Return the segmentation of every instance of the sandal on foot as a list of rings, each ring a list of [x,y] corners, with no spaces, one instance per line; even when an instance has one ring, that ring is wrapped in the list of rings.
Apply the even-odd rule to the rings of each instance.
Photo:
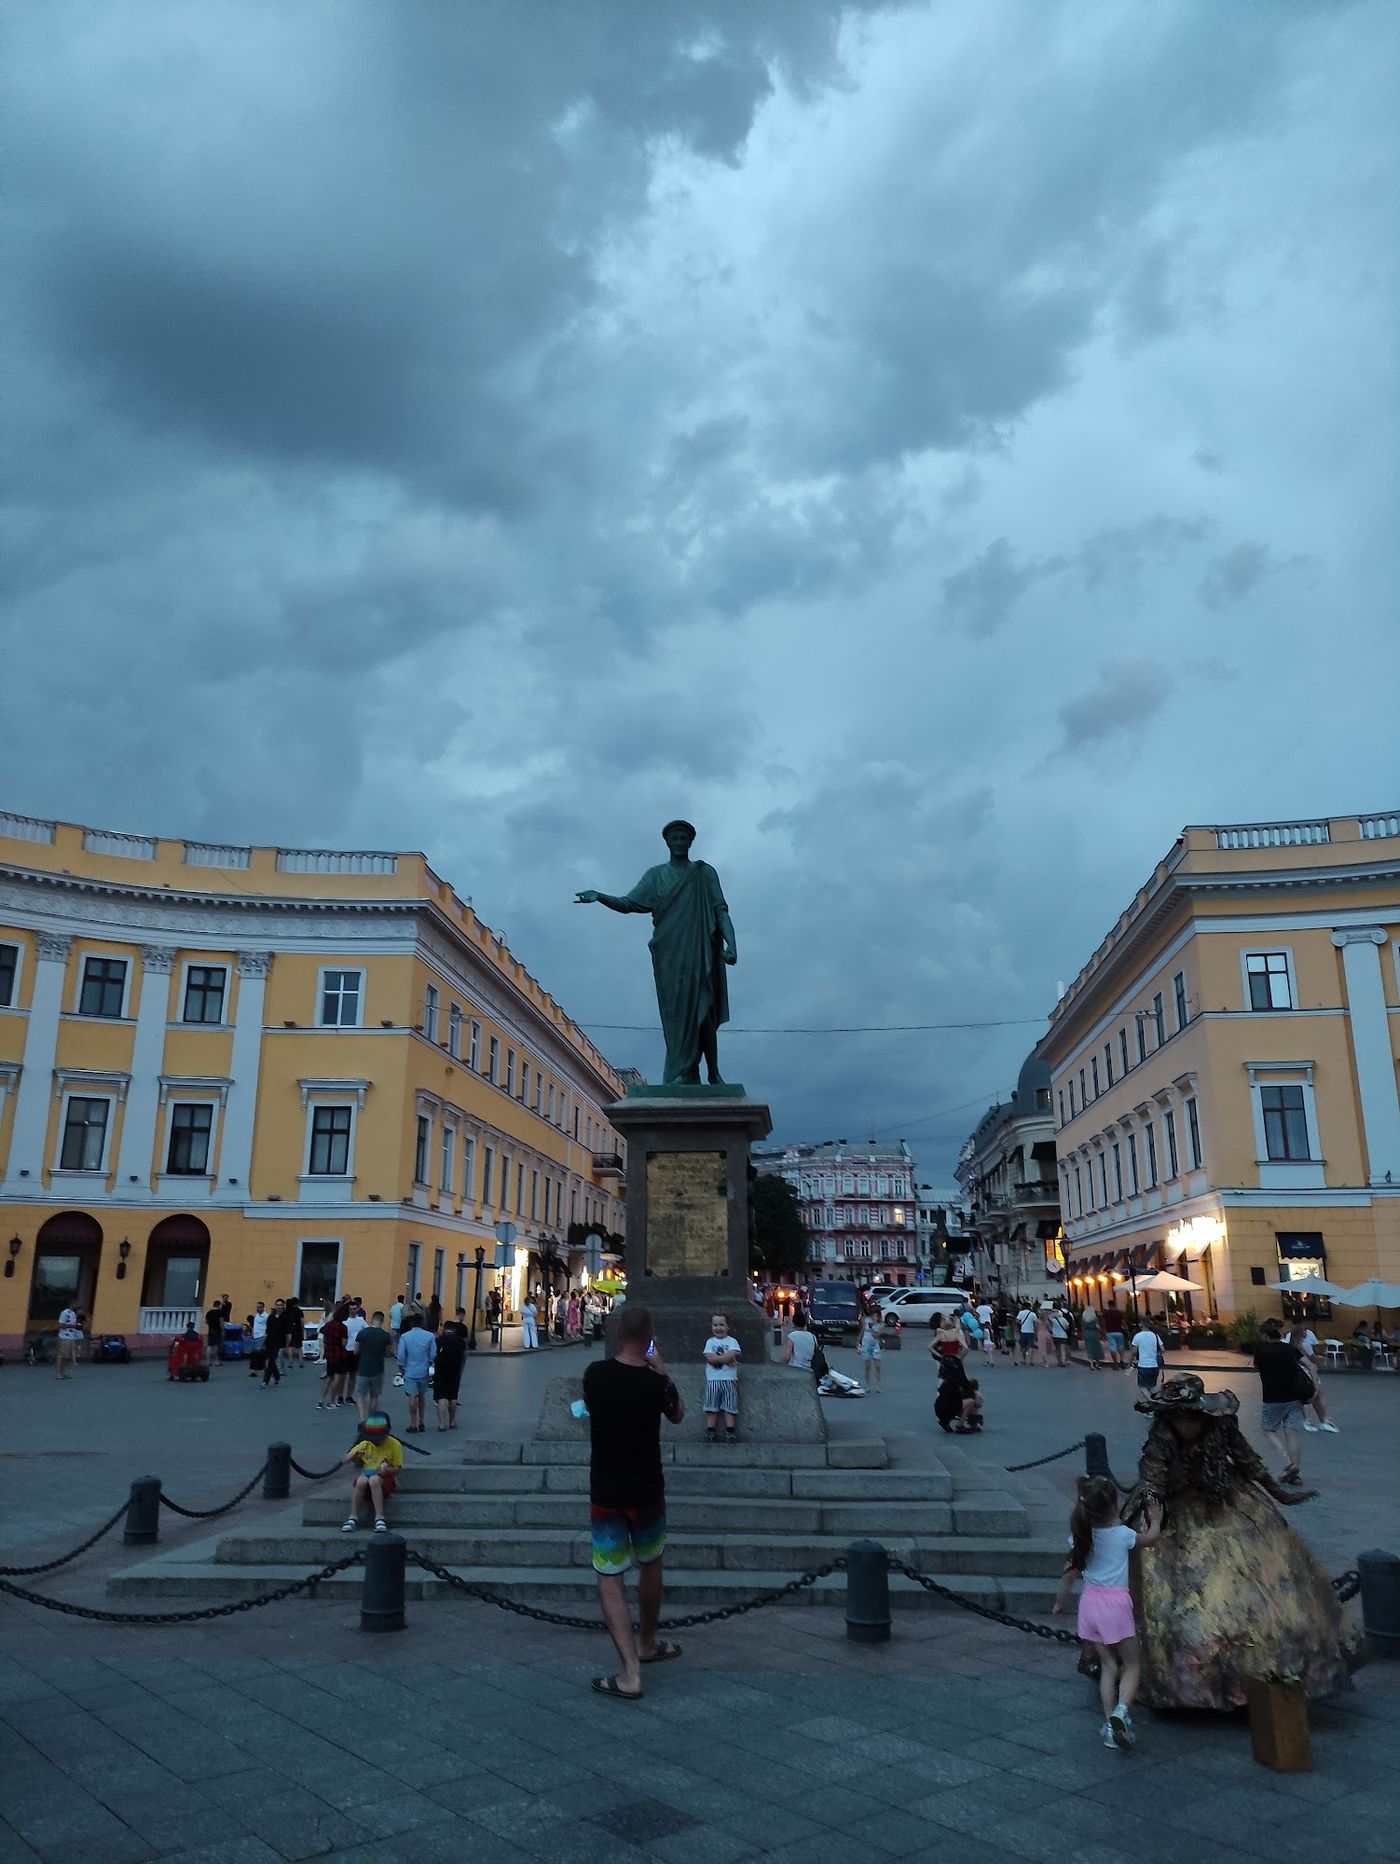
[[[374,1532],[379,1533],[388,1533],[388,1525],[387,1520],[383,1517],[377,1517],[374,1526]]]
[[[657,1663],[678,1658],[682,1656],[682,1647],[675,1643],[661,1640],[654,1651],[649,1655],[641,1655],[639,1661],[643,1664]]]
[[[356,1516],[350,1516],[343,1522],[341,1530],[344,1534],[356,1531],[358,1524]]]
[[[594,1692],[606,1697],[626,1701],[640,1701],[644,1693],[639,1690],[634,1693],[623,1690],[619,1685],[616,1678],[611,1676],[602,1676],[592,1679],[591,1687]]]

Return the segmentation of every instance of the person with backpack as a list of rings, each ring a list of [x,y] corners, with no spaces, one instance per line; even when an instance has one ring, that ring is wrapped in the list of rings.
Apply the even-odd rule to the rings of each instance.
[[[1283,1456],[1285,1465],[1280,1481],[1284,1484],[1301,1486],[1301,1437],[1304,1419],[1303,1405],[1314,1401],[1315,1383],[1307,1374],[1300,1349],[1282,1339],[1280,1322],[1269,1318],[1261,1327],[1261,1339],[1252,1356],[1261,1381],[1261,1429]]]

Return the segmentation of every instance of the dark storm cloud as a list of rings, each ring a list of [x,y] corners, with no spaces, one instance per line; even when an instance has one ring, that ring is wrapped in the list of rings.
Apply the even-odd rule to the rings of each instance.
[[[1381,413],[1395,321],[1386,263],[1395,124],[1383,80],[1396,21],[1387,6],[948,0],[845,6],[812,0],[346,5],[323,0],[154,0],[136,9],[57,0],[13,14],[5,52],[9,243],[3,279],[11,482],[4,513],[6,807],[206,838],[424,848],[572,1012],[611,1023],[651,1022],[644,927],[568,908],[574,886],[626,886],[659,855],[658,823],[678,810],[697,819],[737,914],[736,1023],[767,1026],[979,1020],[1008,1026],[961,1035],[734,1038],[726,1061],[775,1103],[781,1132],[822,1135],[912,1123],[940,1176],[979,1104],[1009,1089],[1043,1011],[1185,819],[1257,819],[1372,802],[1388,777],[1393,432]],[[1347,697],[1345,754],[1321,732],[1281,775],[1173,755],[1150,796],[1103,785],[1104,754],[1222,740],[1237,723],[1239,667],[1262,722],[1300,685],[1333,701],[1344,664],[1375,675]],[[619,1030],[608,1051],[651,1066],[655,1041]],[[1318,612],[1357,636],[1344,655]]]

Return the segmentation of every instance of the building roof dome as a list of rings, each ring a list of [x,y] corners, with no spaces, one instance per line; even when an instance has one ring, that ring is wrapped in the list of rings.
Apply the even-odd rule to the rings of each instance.
[[[1020,1071],[1014,1096],[1016,1106],[1022,1111],[1033,1110],[1040,1106],[1048,1106],[1051,1083],[1051,1070],[1034,1048],[1026,1059]],[[1045,1097],[1043,1102],[1039,1098],[1042,1093]]]

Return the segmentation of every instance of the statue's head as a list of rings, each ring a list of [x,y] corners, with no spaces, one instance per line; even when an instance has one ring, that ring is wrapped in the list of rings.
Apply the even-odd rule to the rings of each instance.
[[[696,831],[693,825],[682,819],[676,819],[669,822],[663,827],[662,834],[668,849],[673,856],[685,855],[696,837]]]

